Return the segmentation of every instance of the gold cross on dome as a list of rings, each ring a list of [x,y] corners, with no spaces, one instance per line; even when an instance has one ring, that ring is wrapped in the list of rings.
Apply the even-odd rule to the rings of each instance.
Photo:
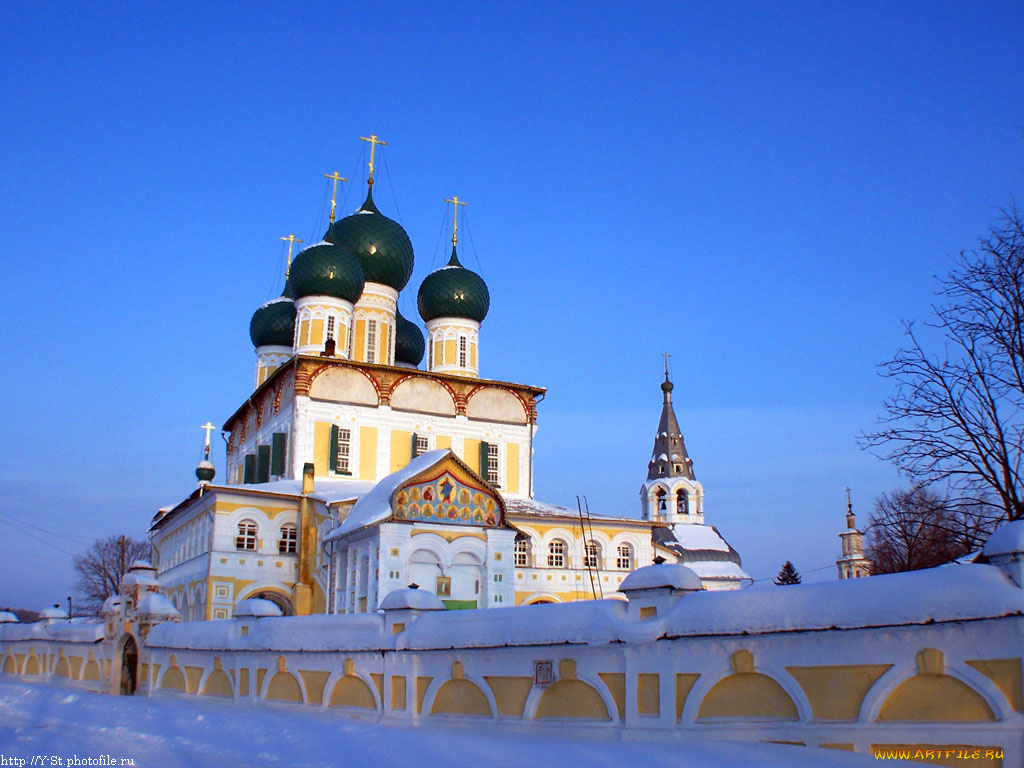
[[[304,241],[296,238],[292,233],[287,236],[280,237],[280,240],[289,242],[289,248],[286,269],[286,278],[288,277],[290,270],[290,263],[291,263],[293,247],[294,243],[303,243]]]
[[[369,168],[368,185],[372,186],[373,183],[375,147],[378,143],[382,146],[387,146],[387,142],[378,139],[378,138],[374,133],[369,137],[360,137],[361,140],[371,143],[371,155],[369,163]]]
[[[336,194],[338,181],[347,182],[348,179],[341,177],[339,173],[336,171],[331,174],[324,174],[324,177],[333,180],[333,185],[331,203],[331,208],[329,220],[332,225],[335,221],[336,201]]]
[[[457,212],[459,206],[466,206],[465,201],[460,201],[457,195],[450,199],[445,199],[445,202],[453,204],[453,236],[452,240],[453,246],[457,244]]]
[[[669,374],[669,358],[671,357],[671,353],[661,353],[665,360],[665,375],[667,380]]]
[[[205,459],[209,460],[210,440],[210,435],[211,431],[217,428],[209,421],[201,427],[205,432],[204,446],[205,452]]]

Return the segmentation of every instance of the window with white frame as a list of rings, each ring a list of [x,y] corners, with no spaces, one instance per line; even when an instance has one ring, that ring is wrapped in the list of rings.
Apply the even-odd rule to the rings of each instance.
[[[415,445],[416,457],[430,450],[429,445],[429,440],[428,436],[421,435],[417,434],[415,437]]]
[[[616,567],[620,570],[632,570],[633,564],[633,552],[632,547],[628,544],[622,544],[617,547]]]
[[[238,525],[236,540],[236,549],[243,551],[255,551],[257,542],[257,526],[255,522],[250,520],[242,520]]]
[[[555,568],[564,568],[566,563],[566,545],[564,541],[559,539],[554,539],[548,545],[547,566]]]
[[[278,546],[279,550],[279,554],[295,554],[297,551],[297,526],[290,523],[282,526]]]
[[[601,554],[600,545],[594,541],[590,541],[586,544],[584,560],[584,567],[589,568],[599,568]]]
[[[351,438],[351,430],[346,428],[338,428],[337,432],[338,436],[337,441],[337,459],[335,471],[339,473],[350,474]]]
[[[499,481],[498,444],[487,443],[486,470],[487,481],[493,485],[497,485]]]
[[[516,541],[514,547],[514,565],[518,567],[529,567],[531,548],[531,540],[523,538]]]
[[[367,320],[366,343],[366,362],[376,362],[377,334],[377,320]]]
[[[463,336],[459,336],[459,366],[463,368],[467,367],[467,339]]]
[[[335,339],[335,318],[333,315],[327,317],[327,326],[326,339]]]

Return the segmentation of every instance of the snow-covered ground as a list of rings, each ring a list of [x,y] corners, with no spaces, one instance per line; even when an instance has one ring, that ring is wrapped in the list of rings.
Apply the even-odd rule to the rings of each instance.
[[[580,765],[592,768],[652,765],[692,768],[752,767],[763,768],[856,768],[878,763],[869,756],[782,745],[679,741],[597,741],[571,737],[488,731],[487,727],[461,728],[446,726],[411,728],[384,726],[347,719],[334,712],[293,707],[251,706],[193,698],[111,697],[51,683],[27,683],[0,678],[0,753],[5,765],[19,765],[13,758],[26,760],[24,764],[52,766],[89,765],[181,766],[333,766],[386,768],[413,765],[422,768],[477,765],[502,766]],[[917,764],[885,760],[886,765],[909,766]]]

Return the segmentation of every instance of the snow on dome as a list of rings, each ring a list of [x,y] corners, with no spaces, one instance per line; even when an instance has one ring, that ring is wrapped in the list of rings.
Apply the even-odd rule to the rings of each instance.
[[[152,571],[155,573],[157,569],[146,559],[136,559],[129,568],[129,571],[144,570]]]
[[[170,600],[158,593],[149,592],[138,599],[137,613],[153,616],[172,617],[180,617],[180,613]]]
[[[241,618],[280,617],[284,614],[280,607],[270,600],[259,598],[249,598],[236,604],[234,611],[234,617]]]
[[[989,537],[982,550],[983,556],[990,557],[1009,554],[1024,553],[1024,519],[1010,522],[1000,527]]]
[[[112,595],[105,600],[101,609],[101,613],[105,615],[108,614],[116,613],[118,609],[123,603],[123,598],[119,595]]]
[[[413,587],[397,590],[387,593],[379,607],[384,610],[401,609],[430,610],[445,610],[444,603],[435,595],[428,591]]]
[[[683,565],[663,563],[640,568],[629,574],[620,586],[618,591],[626,593],[635,590],[666,588],[684,591],[699,591],[703,589],[700,577],[691,569]]]
[[[68,619],[68,614],[64,609],[55,606],[51,607],[45,608],[39,612],[38,617],[40,620],[49,619]]]
[[[20,621],[17,616],[13,613],[8,611],[0,611],[0,624],[7,623],[17,623]]]
[[[158,587],[162,586],[155,576],[155,569],[152,573],[148,573],[143,569],[133,569],[122,577],[120,585],[122,589],[133,586],[139,586]]]

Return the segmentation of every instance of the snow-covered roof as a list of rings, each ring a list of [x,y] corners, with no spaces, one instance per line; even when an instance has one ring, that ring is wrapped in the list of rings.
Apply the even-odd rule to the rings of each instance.
[[[151,616],[172,617],[180,617],[180,613],[171,601],[163,595],[153,592],[149,592],[139,598],[137,606],[137,613]]]
[[[422,454],[413,459],[404,467],[382,479],[367,493],[359,498],[347,517],[325,540],[330,540],[360,528],[380,522],[391,516],[392,510],[390,505],[392,496],[399,486],[416,475],[432,467],[449,455],[450,450],[434,450]]]
[[[579,511],[548,503],[526,498],[505,498],[506,510],[509,514],[518,515],[567,517],[572,518],[579,522]],[[604,521],[613,520],[624,520],[628,522],[639,523],[644,522],[637,518],[623,518],[591,513],[590,517],[594,519],[600,519]]]
[[[118,612],[119,607],[123,604],[125,598],[120,595],[112,595],[106,599],[101,608],[101,614],[110,614]]]
[[[992,534],[982,549],[982,554],[987,557],[1018,553],[1024,553],[1024,520],[1017,520],[1003,525]]]
[[[234,617],[247,617],[251,618],[270,617],[279,617],[283,615],[280,607],[272,601],[260,598],[249,598],[239,602],[235,605],[234,612]]]
[[[436,649],[577,643],[597,645],[615,642],[652,642],[660,638],[913,625],[1024,615],[1024,590],[1017,587],[994,565],[968,564],[860,579],[727,591],[703,591],[690,594],[669,611],[649,621],[629,620],[627,602],[613,599],[468,611],[432,611],[422,614],[398,636],[384,633],[383,613],[270,618],[259,621],[247,636],[242,637],[234,621],[221,621],[158,625],[152,629],[146,644],[154,647],[256,650],[329,650]],[[0,639],[8,639],[7,631],[20,629],[19,625],[0,625]]]
[[[87,624],[64,622],[49,623],[45,622],[33,622],[31,623],[8,623],[0,624],[0,641],[31,640],[39,639],[43,640],[56,639],[77,642],[98,642],[104,638],[104,625],[99,623]]]
[[[309,495],[313,498],[328,504],[357,499],[371,490],[374,486],[374,482],[339,478],[316,478],[314,482],[314,491]],[[263,483],[226,487],[227,491],[239,489],[251,490],[298,496],[302,496],[302,478],[297,479],[286,479]]]
[[[405,589],[395,590],[387,594],[380,604],[380,608],[384,610],[411,609],[420,610],[444,610],[445,606],[439,598],[429,591],[411,587]]]
[[[147,559],[136,559],[129,568],[129,571],[140,570],[146,570],[155,572],[157,570]]]
[[[637,569],[628,575],[619,587],[620,592],[626,593],[636,590],[641,590],[667,588],[684,591],[700,591],[703,587],[699,576],[687,566],[665,563],[661,563]]]
[[[701,579],[724,580],[745,580],[752,581],[752,577],[744,571],[740,565],[730,561],[705,561],[688,561],[685,565],[696,573]]]
[[[38,617],[40,620],[49,619],[67,619],[68,615],[66,611],[59,607],[47,607],[38,612]]]
[[[161,586],[155,575],[155,571],[151,572],[144,569],[133,569],[124,575],[121,580],[120,585],[122,589],[133,586],[157,587]]]
[[[676,539],[683,548],[691,550],[713,550],[725,552],[731,551],[729,546],[713,526],[702,524],[677,523],[672,526],[672,532]]]
[[[20,621],[16,615],[12,612],[6,611],[0,611],[0,624],[5,623],[17,623]]]

